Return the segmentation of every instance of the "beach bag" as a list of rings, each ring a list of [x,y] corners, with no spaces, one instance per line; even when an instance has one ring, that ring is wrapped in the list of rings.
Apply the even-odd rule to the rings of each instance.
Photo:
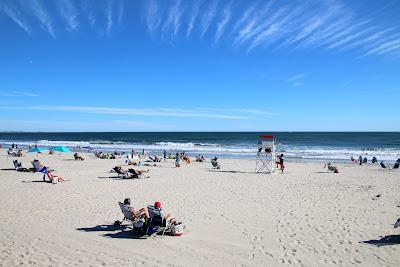
[[[175,224],[171,226],[171,234],[174,236],[181,236],[183,233],[183,224],[179,223],[180,224]]]

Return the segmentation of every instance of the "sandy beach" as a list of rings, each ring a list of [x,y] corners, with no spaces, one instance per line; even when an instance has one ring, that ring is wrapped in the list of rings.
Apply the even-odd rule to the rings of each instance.
[[[393,223],[400,215],[400,172],[396,170],[384,170],[375,165],[337,164],[340,174],[327,173],[320,162],[287,163],[285,173],[269,175],[254,173],[255,161],[234,159],[221,159],[222,170],[213,170],[210,163],[193,163],[176,169],[172,160],[150,168],[150,179],[115,179],[116,173],[108,173],[115,165],[123,165],[123,159],[107,160],[98,159],[90,154],[83,154],[85,161],[75,161],[70,153],[60,155],[38,155],[41,161],[52,168],[67,181],[56,185],[42,182],[42,175],[37,173],[27,173],[3,169],[12,168],[12,159],[3,148],[0,152],[0,200],[1,204],[0,247],[0,266],[28,265],[33,266],[120,266],[277,266],[281,265],[308,266],[400,266],[400,245],[368,244],[362,241],[378,240],[384,236],[400,234],[399,229],[393,229]],[[117,202],[129,196],[137,209],[158,200],[162,202],[165,210],[175,215],[187,226],[182,237],[160,236],[143,239],[133,239],[128,227],[114,227],[113,222],[123,218]],[[28,154],[19,159],[26,168],[37,154]]]

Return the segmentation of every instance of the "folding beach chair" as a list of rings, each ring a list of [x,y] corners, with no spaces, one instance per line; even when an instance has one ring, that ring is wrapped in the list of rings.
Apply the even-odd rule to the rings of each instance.
[[[123,213],[124,217],[121,222],[125,221],[129,221],[127,222],[132,223],[132,231],[134,231],[136,229],[140,229],[142,233],[144,233],[143,228],[144,225],[145,227],[145,222],[144,218],[134,216],[127,206],[123,203],[122,202],[118,202],[120,208],[122,213]]]
[[[129,171],[121,169],[123,168],[116,166],[112,169],[118,174],[118,177],[122,177],[124,179],[129,179],[138,178],[138,177]]]
[[[17,161],[19,160],[13,160],[14,167],[16,171],[25,172],[29,172],[29,169],[23,167],[22,165],[23,164]]]
[[[155,235],[161,233],[162,233],[162,236],[167,232],[171,230],[171,226],[170,223],[165,220],[163,212],[159,209],[158,209],[151,205],[148,205],[147,208],[149,213],[149,217],[147,233],[145,234],[149,234],[149,230],[151,229],[154,231],[150,234]]]

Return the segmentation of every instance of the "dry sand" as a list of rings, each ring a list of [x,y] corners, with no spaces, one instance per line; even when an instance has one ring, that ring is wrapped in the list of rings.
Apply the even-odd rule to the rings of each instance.
[[[136,265],[153,266],[277,266],[282,265],[311,266],[400,266],[400,245],[378,246],[359,242],[379,239],[383,236],[400,234],[400,229],[393,229],[394,220],[400,216],[400,172],[396,170],[387,171],[371,165],[336,164],[340,170],[340,174],[326,173],[321,162],[287,163],[285,174],[264,175],[254,173],[255,162],[248,160],[221,159],[222,170],[211,170],[211,163],[193,163],[177,169],[172,161],[150,168],[151,179],[129,180],[106,178],[115,175],[107,172],[114,166],[122,164],[122,159],[110,160],[95,159],[93,155],[85,155],[86,161],[74,161],[71,154],[63,154],[60,159],[58,155],[39,155],[40,159],[68,181],[56,185],[40,182],[43,175],[5,170],[0,171],[1,222],[0,227],[0,266],[32,265],[43,266],[70,266],[83,265],[132,266]],[[135,207],[141,207],[158,200],[162,202],[165,210],[172,213],[186,224],[185,234],[180,237],[168,236],[134,240],[126,227],[124,231],[111,225],[123,217],[116,202],[130,196]],[[5,150],[0,150],[0,169],[11,168],[13,158],[7,158]],[[28,167],[35,154],[29,154],[19,159]]]

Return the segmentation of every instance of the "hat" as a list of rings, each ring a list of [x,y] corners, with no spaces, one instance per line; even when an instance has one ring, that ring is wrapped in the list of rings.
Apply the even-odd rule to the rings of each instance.
[[[161,203],[157,201],[156,203],[155,201],[154,207],[159,208],[161,208]]]

